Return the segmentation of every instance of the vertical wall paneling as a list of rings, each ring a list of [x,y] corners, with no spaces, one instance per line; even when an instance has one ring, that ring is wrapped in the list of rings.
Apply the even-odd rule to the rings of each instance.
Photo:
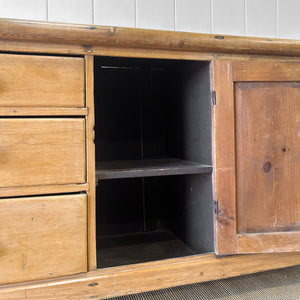
[[[136,21],[137,27],[142,28],[152,29],[171,30],[175,29],[174,23],[175,23],[175,0],[150,0],[152,1],[146,0],[136,0],[136,10],[137,17]]]
[[[211,21],[211,0],[175,0],[176,11],[175,16],[175,30],[178,31],[194,32],[203,33],[210,33]]]
[[[4,18],[25,19],[43,21],[47,21],[47,4],[46,0],[25,0],[27,1],[21,0],[0,0],[0,18]]]
[[[300,6],[300,1],[298,0],[278,0],[278,37],[281,38],[285,38],[300,39],[300,20],[299,16]]]
[[[277,0],[263,0],[265,1],[257,0],[246,0],[246,6],[245,10],[246,14],[246,35],[250,36],[267,37],[277,37]]]
[[[91,0],[48,0],[48,21],[55,22],[77,23],[80,24],[93,24],[93,4],[92,6],[93,1]]]
[[[214,2],[212,2],[213,16],[212,25],[213,33],[225,34],[234,35],[245,35],[245,4],[244,0],[210,0]]]
[[[101,25],[109,25],[127,27],[135,27],[135,10],[136,0],[109,0],[111,1],[103,0],[94,0],[94,24]]]

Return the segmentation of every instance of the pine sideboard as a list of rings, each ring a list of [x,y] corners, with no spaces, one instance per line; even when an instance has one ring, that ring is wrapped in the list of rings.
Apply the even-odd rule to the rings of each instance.
[[[0,19],[0,299],[98,299],[242,275],[300,264],[300,149],[300,41],[149,30],[100,26],[76,25]]]

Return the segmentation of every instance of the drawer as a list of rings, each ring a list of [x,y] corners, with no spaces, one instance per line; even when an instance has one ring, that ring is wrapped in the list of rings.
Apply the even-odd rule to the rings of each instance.
[[[59,184],[82,183],[86,182],[86,166],[85,143],[85,120],[80,118],[2,118],[0,121],[0,187],[8,187]]]
[[[84,93],[84,58],[24,55],[0,54],[0,107],[81,107],[85,106]]]
[[[83,272],[87,271],[87,231],[86,208],[86,195],[82,194],[74,195],[19,198],[0,199],[0,284],[17,282],[55,277]]]

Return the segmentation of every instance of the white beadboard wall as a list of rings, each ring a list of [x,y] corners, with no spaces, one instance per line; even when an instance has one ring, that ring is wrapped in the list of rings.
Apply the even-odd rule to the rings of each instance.
[[[70,23],[85,24],[106,25],[177,31],[237,35],[300,39],[300,0],[0,0],[0,18],[7,18]]]

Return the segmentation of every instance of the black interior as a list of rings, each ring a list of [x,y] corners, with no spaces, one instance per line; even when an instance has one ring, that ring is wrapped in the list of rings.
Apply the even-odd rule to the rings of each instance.
[[[124,160],[130,161],[148,159],[178,158],[182,160],[208,165],[212,164],[211,146],[212,138],[209,62],[102,57],[95,57],[95,76],[96,156],[97,166],[101,167],[101,162],[112,161],[115,167]],[[97,192],[97,243],[98,267],[107,267],[189,255],[214,251],[213,212],[213,205],[211,171],[204,171],[200,174],[170,175],[145,177],[141,171],[137,177],[108,179],[98,181]]]

